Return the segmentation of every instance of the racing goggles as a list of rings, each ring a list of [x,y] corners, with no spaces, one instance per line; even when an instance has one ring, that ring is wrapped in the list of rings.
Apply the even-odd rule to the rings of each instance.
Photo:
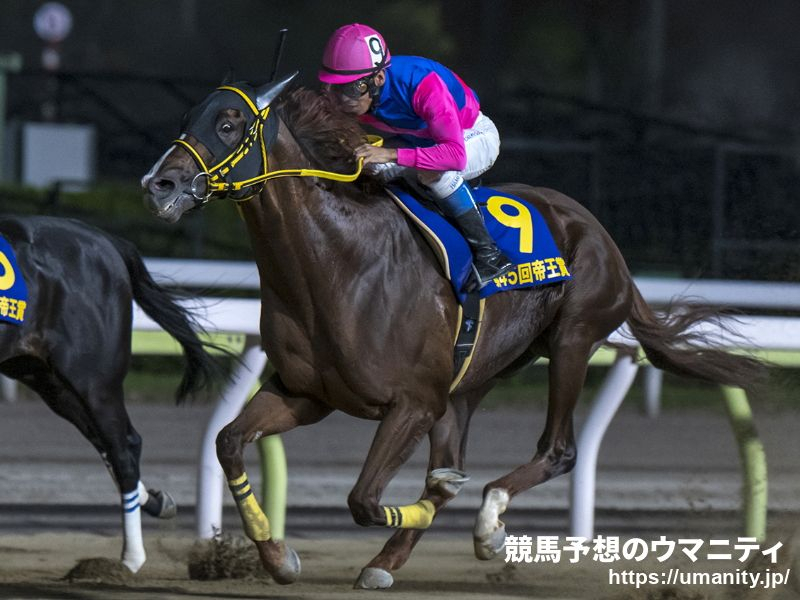
[[[371,79],[375,76],[371,75],[343,84],[330,84],[330,89],[337,94],[344,96],[351,99],[356,100],[362,97],[370,91],[371,85]]]

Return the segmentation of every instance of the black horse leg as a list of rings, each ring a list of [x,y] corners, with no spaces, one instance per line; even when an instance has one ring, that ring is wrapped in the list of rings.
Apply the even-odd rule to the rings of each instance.
[[[479,389],[455,396],[449,400],[446,414],[435,423],[429,434],[430,452],[428,475],[422,498],[430,500],[434,505],[437,515],[458,493],[465,480],[464,473],[468,426],[473,413],[480,401],[491,386],[490,384]],[[356,586],[365,588],[388,587],[392,585],[391,572],[401,568],[407,561],[413,549],[426,530],[422,529],[398,529],[389,539],[379,554],[374,557],[362,571]]]
[[[216,438],[217,455],[240,514],[246,535],[256,544],[263,565],[276,582],[283,584],[292,583],[300,573],[300,562],[295,552],[283,542],[272,539],[268,521],[256,499],[244,469],[243,451],[245,445],[262,437],[286,432],[298,426],[314,423],[331,413],[332,408],[310,399],[289,395],[276,376],[261,387],[236,419],[222,429]]]
[[[173,497],[166,491],[146,488],[139,475],[138,483],[139,501],[142,510],[150,516],[162,519],[170,519],[175,517],[177,513],[177,505]],[[142,439],[126,415],[125,416],[128,421],[128,426],[126,435],[128,451],[137,467],[140,463],[142,447]],[[111,472],[116,481],[116,476],[112,468]],[[110,470],[111,465],[106,461]]]
[[[73,424],[96,449],[108,466],[121,491],[135,491],[138,484],[139,475],[138,466],[142,443],[141,438],[132,426],[123,405],[121,389],[104,399],[91,399],[87,391],[84,395],[43,362],[32,358],[25,358],[24,373],[20,373],[18,366],[16,375],[19,380],[35,391],[56,414]],[[115,386],[96,384],[98,389],[108,389]],[[112,455],[124,455],[124,459],[112,459]]]
[[[592,346],[584,337],[567,335],[555,340],[550,349],[548,409],[545,428],[538,442],[536,453],[530,462],[520,466],[506,475],[486,485],[484,489],[483,502],[473,531],[475,551],[477,558],[488,560],[503,549],[505,541],[505,527],[498,518],[506,509],[509,501],[518,493],[571,470],[576,462],[576,451],[573,429],[573,411],[584,381]],[[581,331],[573,327],[572,331]]]
[[[13,375],[21,382],[36,392],[55,413],[74,425],[80,432],[95,448],[101,454],[105,451],[88,415],[86,408],[81,400],[70,387],[66,386],[63,381],[50,370],[45,363],[31,357],[14,359]]]
[[[120,490],[123,515],[123,534],[124,538],[122,561],[131,571],[136,572],[146,560],[141,533],[139,505],[139,470],[138,457],[141,447],[141,439],[131,425],[122,402],[122,391],[119,385],[116,393],[103,398],[85,398],[80,396],[80,391],[64,381],[60,376],[41,361],[30,359],[25,362],[25,371],[17,375],[21,381],[36,391],[54,412],[74,425],[97,450],[106,463]],[[98,384],[98,389],[109,389],[115,386]]]
[[[117,473],[109,461],[109,448],[98,432],[96,425],[83,401],[53,373],[44,367],[31,372],[32,377],[25,377],[21,380],[38,393],[55,413],[74,425],[93,446],[101,456],[117,486],[122,490]],[[177,512],[176,504],[171,495],[164,491],[152,489],[146,490],[144,485],[138,485],[138,492],[143,495],[139,498],[142,510],[154,517],[165,519],[174,517]],[[129,420],[126,437],[129,454],[138,471],[142,447],[142,439]]]
[[[141,439],[138,433],[133,429],[123,403],[122,385],[102,387],[102,394],[92,394],[87,402],[90,417],[105,450],[104,457],[119,487],[121,499],[124,543],[122,557],[122,561],[131,571],[136,572],[146,560],[141,531],[141,500],[140,493],[144,493],[144,487],[140,482],[138,455],[141,445]]]

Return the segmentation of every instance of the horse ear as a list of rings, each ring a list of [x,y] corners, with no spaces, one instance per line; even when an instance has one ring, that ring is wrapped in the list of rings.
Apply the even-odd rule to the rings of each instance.
[[[260,87],[256,91],[256,105],[259,110],[262,110],[271,104],[293,79],[300,73],[296,71],[278,82],[269,82]]]
[[[236,82],[236,77],[235,72],[232,68],[228,68],[227,72],[221,84],[219,85],[224,86],[229,85]]]

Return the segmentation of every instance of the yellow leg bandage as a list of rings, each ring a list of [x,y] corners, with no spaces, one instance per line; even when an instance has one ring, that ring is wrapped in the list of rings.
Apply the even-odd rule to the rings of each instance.
[[[397,507],[389,506],[383,507],[388,527],[408,529],[427,529],[431,524],[436,512],[434,505],[430,500],[423,499],[415,504]]]
[[[247,478],[246,473],[243,473],[240,477],[228,481],[229,487],[233,495],[242,520],[244,529],[246,534],[251,540],[258,541],[267,541],[271,539],[269,522],[258,503]]]

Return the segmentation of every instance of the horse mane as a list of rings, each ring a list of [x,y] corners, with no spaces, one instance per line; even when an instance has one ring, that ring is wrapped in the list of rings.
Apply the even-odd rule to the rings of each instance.
[[[297,87],[284,94],[276,109],[277,113],[297,141],[306,157],[310,159],[314,167],[344,174],[354,173],[357,167],[353,154],[355,148],[364,142],[366,134],[356,119],[337,110],[325,93],[302,87]],[[373,179],[365,170],[356,182],[366,184],[373,183]]]

